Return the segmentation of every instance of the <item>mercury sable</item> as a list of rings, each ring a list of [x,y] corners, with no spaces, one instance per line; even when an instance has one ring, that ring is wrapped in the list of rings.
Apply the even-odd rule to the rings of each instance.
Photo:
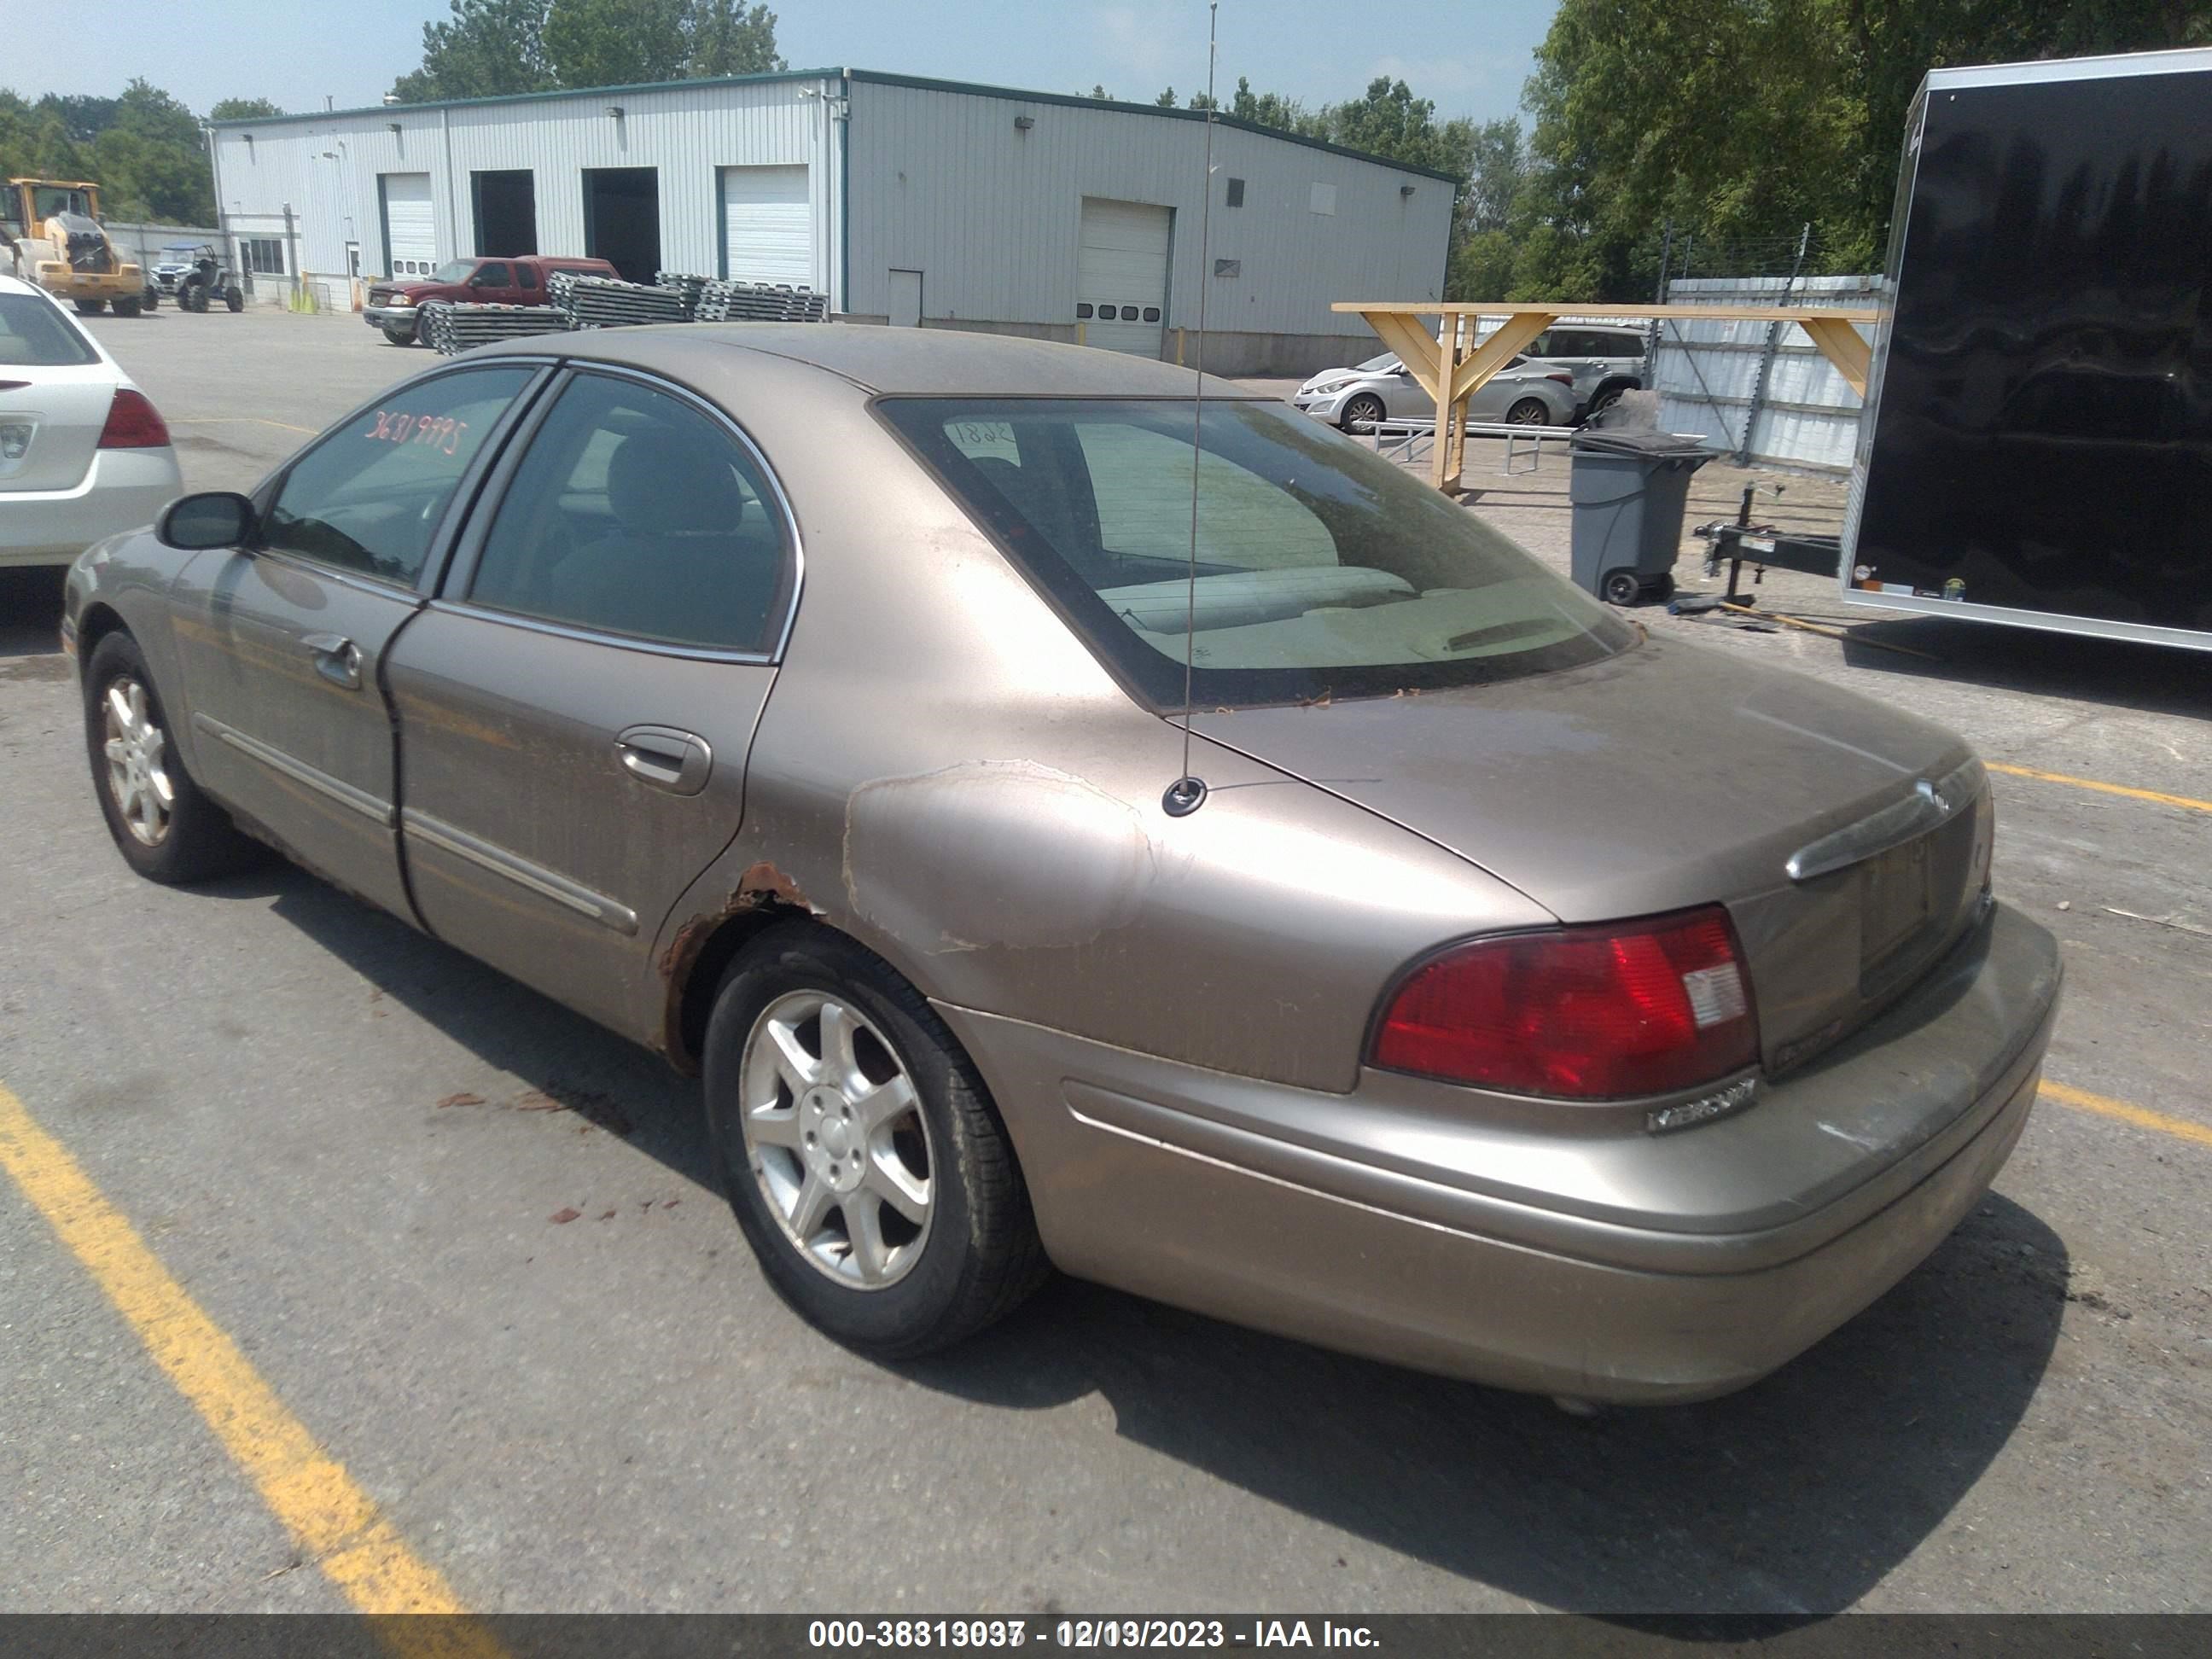
[[[1286,405],[1108,352],[933,331],[763,325],[591,331],[485,349],[398,385],[306,447],[251,495],[195,495],[78,562],[66,604],[97,799],[125,861],[155,881],[206,878],[269,843],[415,926],[696,1072],[727,1195],[769,1281],[837,1340],[884,1356],[922,1352],[978,1330],[1058,1269],[1253,1325],[1465,1377],[1590,1401],[1688,1400],[1745,1385],[1817,1340],[1910,1271],[1977,1202],[2023,1129],[2060,988],[2051,938],[1990,894],[1992,808],[1981,764],[1945,729],[1836,689],[1645,633],[1548,573],[1480,519]]]

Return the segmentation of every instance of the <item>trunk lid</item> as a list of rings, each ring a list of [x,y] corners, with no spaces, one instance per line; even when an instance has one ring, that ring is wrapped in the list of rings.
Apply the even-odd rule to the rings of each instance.
[[[1936,961],[1978,915],[1988,866],[1989,799],[1979,766],[1960,738],[1936,725],[1814,680],[1679,643],[1649,641],[1602,665],[1496,684],[1341,702],[1200,714],[1196,731],[1375,811],[1481,866],[1569,922],[1607,922],[1718,902],[1728,906],[1745,951],[1767,1066],[1775,1072],[1801,1062],[1884,1007]]]
[[[55,367],[0,363],[0,495],[22,492],[67,490],[82,482],[95,454],[117,385],[115,371],[104,363]]]

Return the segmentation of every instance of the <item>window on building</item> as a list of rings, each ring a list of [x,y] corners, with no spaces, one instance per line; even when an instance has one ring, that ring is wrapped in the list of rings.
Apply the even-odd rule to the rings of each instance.
[[[1148,322],[1156,322],[1160,320],[1161,313],[1159,307],[1147,307],[1143,309],[1142,320]]]
[[[279,238],[246,237],[240,240],[246,270],[252,273],[280,276],[285,274],[283,240]]]
[[[1244,203],[1245,181],[1243,178],[1231,177],[1226,181],[1225,205],[1230,208],[1240,208]]]
[[[1079,319],[1091,319],[1094,314],[1094,306],[1090,302],[1079,302],[1076,308],[1076,313]]]

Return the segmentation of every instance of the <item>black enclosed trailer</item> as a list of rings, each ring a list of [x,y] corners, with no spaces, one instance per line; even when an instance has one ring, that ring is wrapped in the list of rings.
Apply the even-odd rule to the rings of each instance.
[[[1889,267],[1890,311],[1876,333],[1838,574],[1851,604],[2212,650],[2212,50],[1936,70],[1926,78],[1909,122]]]

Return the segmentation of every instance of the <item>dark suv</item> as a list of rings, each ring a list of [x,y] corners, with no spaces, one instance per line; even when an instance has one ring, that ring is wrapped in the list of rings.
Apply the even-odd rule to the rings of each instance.
[[[608,261],[588,258],[532,255],[507,258],[478,257],[452,260],[425,278],[380,280],[369,288],[364,318],[394,345],[410,345],[420,337],[420,308],[428,301],[536,305],[548,303],[548,280],[562,270],[613,278],[619,275]]]

